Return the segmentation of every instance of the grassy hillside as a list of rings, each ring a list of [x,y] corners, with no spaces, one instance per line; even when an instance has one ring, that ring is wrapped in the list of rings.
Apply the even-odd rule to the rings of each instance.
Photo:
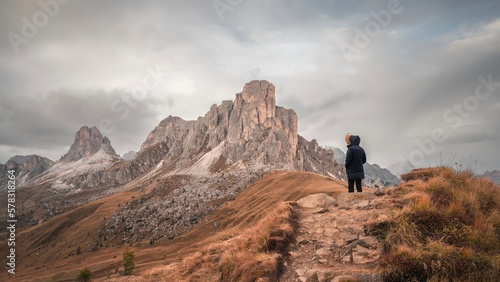
[[[392,220],[377,223],[370,227],[371,232],[385,239],[385,255],[381,263],[383,267],[386,281],[500,281],[500,188],[489,181],[476,178],[469,172],[456,173],[450,168],[431,168],[417,170],[402,176],[405,183],[388,191],[393,202],[403,208],[398,216]]]
[[[266,213],[265,217],[253,226],[244,230],[233,228],[216,235],[215,242],[209,244],[193,254],[179,260],[181,261],[167,266],[158,267],[146,272],[143,278],[147,281],[160,281],[164,282],[177,281],[236,281],[249,282],[261,279],[260,281],[276,281],[280,273],[288,245],[292,241],[295,234],[295,220],[293,204],[289,202],[283,202],[276,208]]]

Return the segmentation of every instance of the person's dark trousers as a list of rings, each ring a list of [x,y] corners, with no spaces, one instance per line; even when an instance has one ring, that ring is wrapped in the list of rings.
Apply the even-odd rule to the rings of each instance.
[[[348,179],[348,192],[350,193],[354,193],[354,184],[356,184],[356,188],[357,192],[362,192],[362,187],[361,185],[362,179]]]

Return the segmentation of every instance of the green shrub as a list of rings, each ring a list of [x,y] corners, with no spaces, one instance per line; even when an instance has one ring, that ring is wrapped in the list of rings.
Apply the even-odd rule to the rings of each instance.
[[[127,248],[126,248],[123,253],[123,258],[124,274],[127,275],[131,275],[133,270],[135,267],[134,260],[134,256],[135,258],[134,252]]]
[[[80,270],[79,275],[78,273],[77,280],[80,281],[91,281],[91,271],[87,268],[83,268],[85,269]]]

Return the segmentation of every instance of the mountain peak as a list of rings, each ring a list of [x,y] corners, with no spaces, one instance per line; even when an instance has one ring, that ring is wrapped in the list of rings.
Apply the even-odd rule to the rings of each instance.
[[[75,140],[69,151],[60,159],[63,161],[70,162],[79,160],[80,158],[91,156],[98,152],[101,148],[108,154],[114,156],[118,156],[112,147],[109,139],[101,134],[97,127],[93,126],[94,127],[83,126],[76,132],[75,136]]]
[[[241,169],[257,171],[279,169],[312,171],[326,175],[341,176],[343,172],[339,171],[333,158],[333,153],[319,147],[316,141],[308,141],[298,135],[298,117],[293,110],[276,106],[275,95],[275,85],[265,80],[254,80],[245,84],[242,91],[237,94],[234,101],[224,101],[219,105],[214,104],[204,116],[192,121],[186,121],[178,117],[169,116],[161,122],[148,136],[141,148],[139,155],[146,155],[147,150],[156,150],[154,146],[163,143],[168,154],[163,149],[162,164],[170,171],[177,173],[182,172],[188,174],[209,174],[213,172],[230,171]],[[149,166],[154,161],[147,161]]]
[[[94,126],[89,128],[88,126],[83,126],[76,132],[75,136],[75,140],[79,140],[80,141],[88,139],[92,139],[97,141],[99,142],[103,142],[107,141],[109,145],[109,139],[108,139],[102,135],[100,131]],[[106,140],[103,139],[105,138]]]
[[[265,80],[254,80],[245,84],[243,91],[241,95],[242,99],[247,102],[260,101],[264,101],[268,99],[275,100],[275,86],[271,83]],[[274,104],[273,106],[275,106],[275,102]]]

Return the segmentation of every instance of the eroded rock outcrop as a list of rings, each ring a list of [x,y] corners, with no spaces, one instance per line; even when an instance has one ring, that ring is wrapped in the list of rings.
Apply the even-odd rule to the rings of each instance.
[[[236,169],[259,170],[285,169],[310,171],[341,178],[344,172],[337,168],[333,155],[333,151],[321,148],[315,140],[310,142],[298,135],[298,119],[296,113],[292,110],[276,106],[275,87],[270,82],[254,80],[245,85],[242,92],[237,94],[234,101],[224,101],[219,105],[213,105],[207,114],[195,121],[186,121],[178,117],[170,116],[161,122],[148,136],[141,148],[141,152],[160,142],[164,142],[169,149],[169,153],[163,159],[164,165],[170,165],[172,173],[204,174],[221,171],[228,171]]]
[[[0,182],[1,180],[0,187],[4,188],[5,184],[3,180],[6,180],[7,174],[6,172],[10,170],[15,170],[16,181],[16,185],[20,185],[25,182],[29,181],[42,173],[51,167],[54,163],[53,161],[47,158],[36,155],[32,155],[24,156],[16,155],[8,160],[4,165],[0,164]]]
[[[80,130],[76,132],[75,136],[75,140],[69,150],[61,159],[61,161],[70,162],[77,161],[85,157],[89,157],[95,154],[101,150],[107,154],[113,156],[118,157],[111,144],[110,140],[102,135],[100,131],[94,126],[90,128],[87,126],[82,126]]]

